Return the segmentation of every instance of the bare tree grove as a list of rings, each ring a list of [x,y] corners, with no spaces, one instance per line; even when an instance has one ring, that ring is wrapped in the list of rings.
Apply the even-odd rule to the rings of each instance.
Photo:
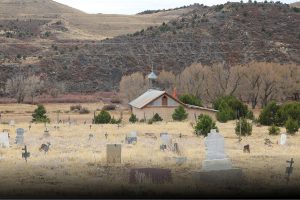
[[[245,65],[240,65],[228,67],[225,67],[221,64],[215,64],[211,66],[205,66],[201,64],[193,64],[189,67],[185,68],[180,74],[175,75],[171,72],[163,71],[159,74],[158,81],[160,88],[169,91],[176,87],[179,94],[192,94],[198,97],[206,104],[210,104],[220,96],[233,95],[250,105],[254,110],[257,106],[264,107],[269,101],[273,100],[280,102],[286,101],[287,99],[295,94],[300,92],[300,67],[293,63],[281,65],[277,63],[257,62],[251,62]],[[131,75],[123,77],[120,86],[120,90],[121,94],[127,94],[123,97],[130,101],[147,90],[147,82],[144,76],[140,73],[136,73]]]

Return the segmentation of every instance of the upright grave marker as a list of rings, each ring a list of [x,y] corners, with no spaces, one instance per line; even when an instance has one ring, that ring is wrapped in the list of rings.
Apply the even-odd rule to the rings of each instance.
[[[289,162],[289,166],[286,168],[286,177],[287,183],[288,183],[290,179],[290,175],[291,175],[293,171],[293,167],[294,161],[292,157],[290,161],[286,161],[288,164]]]
[[[9,125],[13,127],[15,126],[15,121],[14,120],[10,120]]]
[[[4,148],[8,148],[9,146],[9,140],[8,133],[7,132],[3,132],[1,133],[0,134],[0,147]]]
[[[230,159],[226,156],[224,148],[225,146],[224,142],[224,138],[221,134],[217,133],[214,128],[208,135],[205,139],[205,143],[206,153],[205,160],[202,161],[202,168],[200,171],[196,172],[194,178],[198,178],[202,181],[209,182],[216,184],[234,184],[239,185],[243,181],[242,170],[237,168],[233,168]]]
[[[24,158],[27,164],[27,158],[31,157],[30,156],[30,152],[27,151],[27,147],[25,144],[25,147],[21,150],[25,151],[22,153],[22,158]]]
[[[16,129],[16,144],[23,144],[24,140],[24,136],[25,130],[23,128],[20,128]]]
[[[121,144],[107,144],[107,164],[120,164],[121,162],[121,151],[122,147]]]
[[[133,131],[128,134],[126,136],[125,140],[127,144],[136,144],[137,142],[137,132],[135,131]]]
[[[287,136],[286,134],[281,134],[280,141],[280,145],[285,145],[286,144]]]

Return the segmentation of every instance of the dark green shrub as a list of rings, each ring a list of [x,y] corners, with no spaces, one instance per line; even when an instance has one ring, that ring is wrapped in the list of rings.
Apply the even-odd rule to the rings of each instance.
[[[50,119],[46,116],[46,110],[44,106],[42,105],[38,105],[38,108],[34,110],[34,113],[32,114],[33,120],[32,118],[32,122],[45,123],[50,123]]]
[[[247,119],[254,120],[255,118],[253,112],[250,110],[248,110],[246,117]]]
[[[179,97],[180,101],[186,104],[193,105],[201,107],[203,106],[201,100],[195,96],[190,94],[185,94]]]
[[[299,125],[297,121],[291,118],[288,118],[288,119],[285,124],[285,129],[286,127],[287,133],[288,133],[292,135],[296,133],[299,129]]]
[[[188,115],[188,114],[185,110],[183,106],[180,106],[176,109],[175,109],[174,113],[172,115],[173,120],[178,121],[182,121],[186,119],[187,119]]]
[[[247,113],[249,112],[248,107],[235,97],[233,96],[225,96],[217,99],[213,104],[214,109],[218,110],[223,113],[218,115],[223,115],[222,118],[222,121],[225,122],[229,120],[237,119],[239,117],[247,117]],[[222,112],[222,109],[226,109],[226,111]],[[228,107],[227,106],[223,105],[227,103]],[[230,111],[229,112],[228,106],[230,109]],[[219,116],[220,117],[221,119],[221,116]],[[230,114],[230,118],[229,116]]]
[[[260,114],[259,119],[260,124],[264,125],[268,125],[277,124],[277,113],[280,107],[280,106],[277,105],[276,102],[272,101],[268,103],[266,107],[262,110]]]
[[[288,119],[289,117],[295,120],[299,123],[300,123],[300,103],[288,103],[281,105],[276,114],[277,125],[283,126]]]
[[[136,116],[137,115],[131,114],[130,119],[129,117],[129,122],[134,123],[138,122],[138,120]]]
[[[111,124],[119,124],[123,121],[122,120],[121,118],[117,120],[113,117],[110,121]]]
[[[151,120],[152,122],[156,122],[163,121],[163,119],[158,115],[160,114],[156,113]]]
[[[109,124],[111,121],[111,115],[109,114],[110,113],[104,110],[103,110],[95,117],[94,122],[96,124]]]
[[[234,114],[233,111],[225,101],[222,101],[218,107],[219,108],[219,112],[217,114],[217,120],[221,122],[226,122],[233,119]]]
[[[247,121],[247,119],[243,118],[241,118],[236,124],[235,133],[238,135],[242,134],[240,135],[242,136],[247,136],[252,134],[252,124]],[[241,125],[241,129],[240,127]]]
[[[206,115],[200,115],[198,118],[197,125],[196,123],[195,129],[195,133],[198,135],[202,135],[206,137],[211,130],[212,129],[217,129],[216,124],[210,116]]]
[[[268,129],[269,131],[269,135],[279,135],[280,133],[280,128],[274,125],[273,125]]]

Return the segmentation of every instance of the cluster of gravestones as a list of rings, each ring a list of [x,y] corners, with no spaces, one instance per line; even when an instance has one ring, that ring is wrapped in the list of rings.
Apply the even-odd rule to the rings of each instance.
[[[10,146],[9,140],[10,136],[9,134],[10,130],[8,129],[3,129],[2,133],[1,131],[0,134],[0,147],[3,148],[9,148]],[[17,127],[16,132],[15,144],[20,145],[24,145],[24,138],[25,130],[22,128],[18,128]],[[27,163],[27,160],[30,156],[30,152],[29,152],[26,144],[23,149],[22,147],[22,159],[23,157],[26,161]],[[48,144],[42,144],[39,150],[42,151],[44,151],[46,153],[49,151],[50,147],[50,143],[46,143]],[[46,127],[46,131],[45,129],[44,134],[45,137],[49,137],[50,136],[49,131]],[[11,120],[9,124],[12,127],[16,126],[15,125],[15,121],[13,120]],[[31,123],[29,126],[29,132],[31,128]]]

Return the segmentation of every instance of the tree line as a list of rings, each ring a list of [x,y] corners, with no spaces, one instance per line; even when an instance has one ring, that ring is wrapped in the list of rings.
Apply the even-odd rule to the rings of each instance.
[[[239,65],[227,67],[221,64],[215,64],[211,66],[207,66],[200,64],[194,64],[184,69],[179,75],[168,71],[163,71],[159,74],[156,86],[169,92],[176,88],[179,94],[191,94],[201,99],[204,104],[211,104],[216,101],[219,97],[230,96],[234,96],[240,100],[251,105],[252,109],[259,107],[265,107],[270,101],[283,102],[296,93],[300,93],[300,67],[293,63],[281,65],[277,63],[257,62],[251,62],[244,65]],[[129,75],[123,76],[120,83],[120,93],[122,97],[130,101],[143,93],[149,88],[148,81],[142,73],[138,72]]]

